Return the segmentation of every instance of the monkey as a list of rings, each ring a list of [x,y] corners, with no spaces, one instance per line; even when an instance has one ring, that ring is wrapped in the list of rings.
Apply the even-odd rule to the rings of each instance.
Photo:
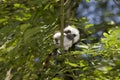
[[[77,43],[80,39],[80,31],[76,28],[73,27],[69,25],[64,29],[64,33],[67,33],[65,34],[69,36],[66,38],[73,40],[73,44]]]
[[[74,46],[78,41],[79,43],[80,37],[80,33],[78,29],[70,26],[71,25],[67,26],[68,27],[64,28],[63,39],[64,44],[63,45],[64,47],[62,48],[66,51],[70,50],[70,48],[74,47]],[[45,67],[46,69],[48,67],[51,56],[53,56],[61,53],[59,51],[60,44],[61,32],[60,31],[56,32],[53,36],[53,43],[58,47],[56,48],[50,53],[46,59],[45,64],[44,68]]]
[[[64,44],[64,50],[66,50],[67,51],[71,46],[72,48],[72,40],[69,39],[71,35],[66,35],[64,32],[63,42],[64,42],[63,46]],[[60,44],[61,32],[58,32],[54,34],[53,37],[54,44],[58,47],[60,47]],[[68,37],[69,37],[69,38],[68,39]]]
[[[64,36],[63,40],[64,42],[64,50],[68,50],[75,44],[79,41],[80,37],[80,33],[78,29],[70,26],[71,25],[67,26],[64,30],[64,34],[63,32]],[[60,42],[61,32],[58,32],[54,34],[53,37],[53,41],[55,45],[60,46]]]

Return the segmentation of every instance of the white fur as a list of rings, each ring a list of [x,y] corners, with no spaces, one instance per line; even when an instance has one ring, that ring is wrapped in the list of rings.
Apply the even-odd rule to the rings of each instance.
[[[71,46],[72,48],[72,40],[70,40],[67,38],[65,32],[64,34],[64,41],[63,39],[64,43],[64,50],[68,50]],[[58,32],[54,34],[53,37],[54,44],[59,47],[60,47],[60,40],[61,34],[62,33]],[[55,39],[58,39],[58,42],[55,41]]]
[[[70,30],[71,32],[71,34],[75,34],[76,35],[74,39],[72,40],[69,39],[65,36],[68,35],[64,33],[64,50],[69,50],[67,49],[71,48],[74,43],[78,42],[80,37],[79,30],[70,26],[67,27],[63,30],[65,31]],[[61,32],[58,32],[54,34],[53,37],[53,41],[56,46],[60,47],[60,42]],[[58,40],[56,43],[55,39],[59,39]]]
[[[75,39],[74,37],[73,43],[74,43],[78,42],[80,38],[80,34],[78,29],[74,28],[69,25],[70,26],[68,26],[63,30],[65,31],[70,30],[71,32],[71,34],[76,34]]]
[[[60,40],[61,34],[62,33],[58,32],[54,34],[53,37],[53,41],[55,45],[60,46]],[[55,41],[55,39],[58,39],[58,42]]]

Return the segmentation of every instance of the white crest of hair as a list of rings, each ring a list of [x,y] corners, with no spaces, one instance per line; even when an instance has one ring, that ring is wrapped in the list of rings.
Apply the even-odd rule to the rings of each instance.
[[[75,34],[76,35],[73,41],[73,43],[75,43],[79,41],[80,37],[80,33],[78,29],[73,27],[69,25],[63,30],[65,31],[70,30],[71,32],[71,34]]]
[[[64,50],[68,50],[71,46],[72,48],[72,40],[70,40],[67,38],[65,32],[64,34],[64,40],[63,38],[64,44],[63,43],[64,47]],[[61,32],[58,32],[54,34],[53,37],[53,41],[56,46],[60,47],[60,44]],[[55,41],[55,39],[58,39],[58,42]]]
[[[60,32],[56,32],[53,36],[53,41],[55,45],[59,46],[60,42],[61,33]],[[57,43],[55,40],[56,38],[58,41]]]

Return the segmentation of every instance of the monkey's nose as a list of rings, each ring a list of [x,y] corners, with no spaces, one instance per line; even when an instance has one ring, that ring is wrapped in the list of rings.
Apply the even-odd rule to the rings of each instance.
[[[55,39],[56,42],[58,42],[58,39]]]
[[[55,39],[56,44],[59,44],[58,39]]]
[[[72,34],[67,34],[67,36],[66,36],[69,40],[73,40],[75,36]]]

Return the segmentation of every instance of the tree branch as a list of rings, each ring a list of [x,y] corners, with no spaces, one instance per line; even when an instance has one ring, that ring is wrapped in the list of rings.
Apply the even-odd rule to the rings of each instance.
[[[61,42],[60,46],[63,53],[64,44],[63,46],[64,42],[63,40],[64,36],[64,30],[63,32],[64,28],[64,0],[61,0],[61,10],[60,8],[61,16],[61,22],[60,26],[61,36]]]

